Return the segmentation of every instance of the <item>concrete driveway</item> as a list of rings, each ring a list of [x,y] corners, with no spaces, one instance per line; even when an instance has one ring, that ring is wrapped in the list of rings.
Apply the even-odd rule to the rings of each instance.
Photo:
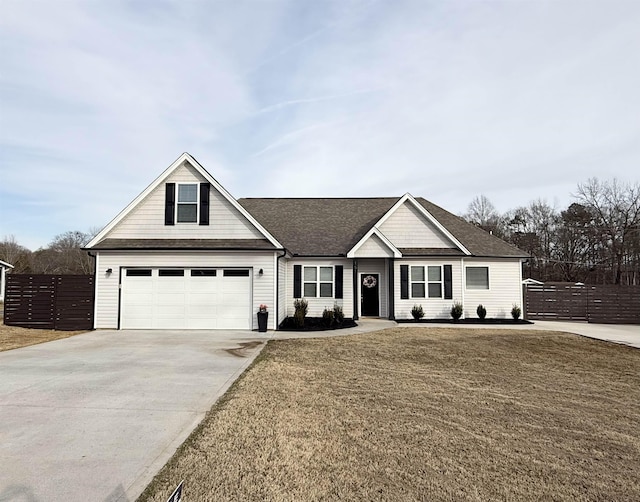
[[[0,501],[128,501],[136,498],[218,399],[264,347],[265,337],[249,331],[98,331],[61,340],[0,353]]]
[[[585,322],[551,321],[534,321],[536,329],[541,329],[553,331],[563,331],[572,333],[591,338],[598,339],[640,348],[640,325],[593,324]]]

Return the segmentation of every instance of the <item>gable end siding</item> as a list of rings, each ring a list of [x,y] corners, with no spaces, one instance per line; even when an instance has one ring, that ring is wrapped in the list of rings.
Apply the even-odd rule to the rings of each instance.
[[[397,248],[456,248],[456,246],[422,215],[418,211],[411,203],[405,202],[392,214],[384,221],[380,227],[381,231],[390,242]]]
[[[237,211],[225,197],[216,190],[209,189],[209,225],[194,223],[187,224],[183,223],[166,226],[164,217],[166,209],[165,190],[165,184],[161,184],[135,207],[104,237],[107,238],[160,239],[166,238],[179,239],[183,238],[216,239],[262,239],[263,235],[242,215]],[[190,165],[183,165],[176,169],[167,179],[167,183],[208,183],[200,173]]]

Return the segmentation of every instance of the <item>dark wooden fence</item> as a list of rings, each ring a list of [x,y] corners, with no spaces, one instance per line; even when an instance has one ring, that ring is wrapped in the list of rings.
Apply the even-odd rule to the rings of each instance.
[[[86,275],[47,275],[7,274],[4,309],[4,324],[32,328],[64,330],[88,330],[93,328],[94,306],[94,277]]]
[[[526,318],[532,320],[563,320],[586,321],[594,323],[640,324],[640,286],[598,285],[582,285],[571,283],[558,283],[554,282],[540,285],[525,285],[524,296]]]

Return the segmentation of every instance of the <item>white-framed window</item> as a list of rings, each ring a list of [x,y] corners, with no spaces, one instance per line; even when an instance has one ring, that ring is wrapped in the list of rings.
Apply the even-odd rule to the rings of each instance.
[[[441,266],[427,266],[427,276],[428,298],[443,298],[443,275]]]
[[[475,267],[468,266],[470,267],[466,267],[466,288],[472,290],[489,290],[489,267],[485,266]]]
[[[410,280],[411,298],[425,298],[426,287],[425,274],[425,266],[410,266]]]
[[[198,223],[199,201],[199,185],[196,183],[182,183],[177,185],[176,220],[179,223]]]
[[[305,298],[324,297],[333,298],[334,290],[334,266],[303,266],[303,295]]]
[[[443,279],[442,266],[410,266],[410,284],[411,298],[443,298]]]

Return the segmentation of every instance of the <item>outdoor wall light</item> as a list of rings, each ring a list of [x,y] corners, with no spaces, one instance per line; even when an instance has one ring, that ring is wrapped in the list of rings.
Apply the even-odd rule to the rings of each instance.
[[[107,276],[108,275],[112,274],[113,270],[112,268],[108,268],[106,271]]]
[[[261,276],[265,273],[264,272],[263,269],[261,268],[258,273],[260,277]]]

